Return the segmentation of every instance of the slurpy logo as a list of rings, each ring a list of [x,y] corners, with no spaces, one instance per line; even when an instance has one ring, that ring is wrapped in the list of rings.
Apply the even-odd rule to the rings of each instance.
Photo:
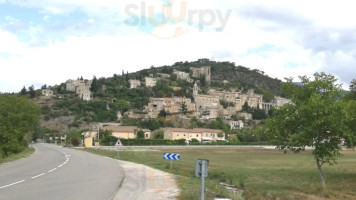
[[[180,1],[180,5],[175,5],[179,3],[173,3],[173,0],[164,0],[164,4],[158,8],[152,5],[148,5],[143,0],[140,5],[132,4],[127,5],[125,9],[125,14],[130,17],[125,22],[126,25],[138,27],[139,30],[161,39],[169,39],[176,38],[184,34],[188,33],[191,28],[195,28],[202,32],[205,31],[211,31],[222,32],[225,28],[232,11],[231,9],[226,11],[225,13],[218,9],[213,10],[211,9],[188,9],[188,2]]]

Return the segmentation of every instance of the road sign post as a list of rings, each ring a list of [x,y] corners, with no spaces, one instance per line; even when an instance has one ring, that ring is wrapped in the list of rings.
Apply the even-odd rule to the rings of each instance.
[[[172,166],[173,160],[180,160],[180,154],[170,153],[164,153],[163,155],[163,159],[171,160],[170,161],[170,169],[172,169]]]
[[[205,186],[205,177],[208,177],[208,170],[209,160],[197,159],[195,163],[195,173],[196,177],[201,177],[201,200],[204,200]]]

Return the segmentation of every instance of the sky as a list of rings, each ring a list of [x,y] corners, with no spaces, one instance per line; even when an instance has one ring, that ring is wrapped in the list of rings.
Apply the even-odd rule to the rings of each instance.
[[[253,69],[264,71],[268,76],[282,80],[286,77],[311,76],[316,72],[324,72],[335,75],[342,84],[344,89],[348,89],[349,84],[356,76],[356,13],[354,9],[356,5],[352,0],[325,1],[287,0],[185,0],[30,0],[0,0],[0,92],[18,92],[24,87],[34,86],[39,89],[42,85],[54,85],[83,76],[86,80],[94,77],[110,77],[123,71],[133,72],[153,66],[157,67],[183,61],[193,61],[203,58],[219,61],[229,61]]]

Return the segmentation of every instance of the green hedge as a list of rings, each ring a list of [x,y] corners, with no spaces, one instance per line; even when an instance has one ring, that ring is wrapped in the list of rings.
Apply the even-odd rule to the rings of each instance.
[[[156,139],[120,139],[120,140],[124,146],[142,146],[161,145],[186,145],[185,141],[184,139],[178,140],[174,140]],[[100,144],[103,146],[114,146],[117,140],[118,139],[112,136],[109,136],[102,139],[101,138]]]
[[[190,142],[189,145],[247,145],[273,145],[277,146],[281,144],[281,142],[277,141],[267,141],[263,142],[218,142],[206,143],[194,142]]]
[[[186,139],[175,140],[155,139],[120,139],[124,146],[144,146],[165,145],[186,145],[185,140]],[[190,145],[277,145],[282,144],[278,141],[267,141],[263,142],[236,142],[238,143],[230,142],[216,142],[208,143],[190,142],[189,146]],[[117,138],[112,136],[108,136],[103,138],[100,140],[100,145],[105,146],[114,146],[117,140]]]

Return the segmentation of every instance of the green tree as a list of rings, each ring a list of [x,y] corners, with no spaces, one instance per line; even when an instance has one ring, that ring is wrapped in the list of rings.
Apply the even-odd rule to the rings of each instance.
[[[8,155],[19,152],[26,148],[31,138],[38,121],[40,113],[40,108],[32,102],[23,97],[19,97],[14,95],[0,95],[0,155],[8,156]]]
[[[130,103],[124,100],[120,100],[116,101],[114,99],[113,103],[110,103],[110,108],[117,112],[117,111],[121,111],[119,112],[123,115],[126,111],[128,111],[130,107]]]
[[[184,103],[183,102],[181,106],[181,110],[185,115],[187,112],[187,106],[185,102]]]
[[[30,86],[28,90],[29,90],[30,98],[35,98],[36,97],[36,93],[33,85],[31,86]]]
[[[262,119],[266,119],[267,117],[267,115],[265,111],[259,108],[259,105],[257,108],[253,108],[252,107],[251,112],[253,119],[261,120]]]
[[[139,129],[137,132],[137,139],[144,139],[145,138],[144,131],[141,130],[143,129]]]
[[[356,92],[356,79],[353,79],[350,84],[350,88],[349,86],[351,92]]]
[[[139,128],[146,128],[151,130],[152,131],[153,131],[160,128],[161,126],[161,124],[160,124],[158,119],[154,119],[150,118],[151,119],[145,120],[140,122],[139,126],[141,127]]]
[[[323,73],[316,73],[313,80],[305,76],[300,77],[304,86],[300,87],[296,86],[292,83],[292,79],[287,79],[287,84],[284,85],[284,89],[290,96],[293,103],[285,105],[276,111],[274,117],[267,120],[266,125],[270,133],[275,137],[281,140],[284,143],[278,147],[284,150],[289,149],[297,153],[304,150],[306,146],[315,147],[312,151],[319,173],[323,187],[325,186],[325,179],[321,168],[325,164],[333,165],[340,154],[340,140],[346,136],[347,125],[345,127],[345,121],[342,116],[346,116],[341,101],[334,98],[341,95],[341,89],[340,85],[336,84],[337,80],[334,76]]]
[[[247,101],[246,101],[242,107],[242,111],[247,112],[251,111],[250,110],[250,108]]]
[[[26,95],[27,93],[26,87],[24,86],[20,92],[20,95]]]
[[[164,139],[164,131],[161,129],[154,131],[153,134],[153,138],[156,139]]]
[[[353,79],[350,84],[350,91],[349,93],[345,95],[344,99],[349,100],[356,100],[356,79]]]
[[[94,76],[91,84],[90,91],[94,93],[96,93],[98,91],[99,87],[100,87],[97,79],[96,76]]]
[[[268,90],[261,88],[260,87],[257,91],[257,93],[264,95],[263,96],[263,100],[266,102],[271,102],[274,98],[274,94]]]

